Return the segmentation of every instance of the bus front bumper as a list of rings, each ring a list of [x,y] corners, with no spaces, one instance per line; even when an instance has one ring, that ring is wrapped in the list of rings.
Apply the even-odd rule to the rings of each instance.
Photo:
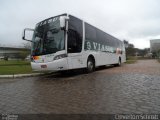
[[[35,71],[58,71],[67,70],[68,68],[68,63],[66,58],[62,58],[62,59],[51,61],[53,62],[39,63],[35,62],[31,62],[32,70]]]

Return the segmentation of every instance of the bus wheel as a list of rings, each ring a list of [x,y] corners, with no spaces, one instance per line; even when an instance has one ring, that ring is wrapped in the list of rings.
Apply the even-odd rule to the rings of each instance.
[[[121,66],[121,59],[120,57],[117,65],[117,66]]]
[[[90,73],[94,71],[95,69],[95,63],[93,59],[89,57],[87,61],[87,73]]]
[[[113,65],[117,67],[117,66],[121,66],[121,58],[119,58],[118,63],[114,64]]]

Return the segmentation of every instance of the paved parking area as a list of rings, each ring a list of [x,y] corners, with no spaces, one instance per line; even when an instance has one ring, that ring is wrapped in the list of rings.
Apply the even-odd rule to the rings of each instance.
[[[125,64],[120,67],[108,67],[105,69],[99,69],[95,72],[90,74],[86,74],[82,73],[78,74],[64,76],[58,75],[50,75],[38,77],[21,78],[11,79],[0,79],[0,113],[11,113],[15,114],[22,113],[64,113],[70,113],[74,114],[78,113],[100,113],[105,114],[126,113],[160,113],[160,64],[155,60],[141,60],[134,64]]]

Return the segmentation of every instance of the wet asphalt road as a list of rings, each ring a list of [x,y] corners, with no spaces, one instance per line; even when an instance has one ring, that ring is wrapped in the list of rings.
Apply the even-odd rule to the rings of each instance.
[[[124,64],[120,67],[108,67],[104,69],[99,69],[95,72],[90,74],[78,73],[71,74],[67,75],[53,74],[43,76],[13,79],[0,79],[0,113],[11,113],[15,114],[22,113],[59,113],[63,114],[67,113],[77,114],[82,113],[90,113],[95,114],[99,113],[103,114],[128,113],[160,113],[160,64],[155,60],[141,60],[134,64]]]

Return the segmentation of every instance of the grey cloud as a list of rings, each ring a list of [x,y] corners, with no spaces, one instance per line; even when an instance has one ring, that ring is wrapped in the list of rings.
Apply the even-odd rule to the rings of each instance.
[[[35,24],[40,21],[49,17],[60,14],[65,13],[70,13],[88,22],[93,25],[118,38],[122,39],[127,39],[136,44],[138,44],[138,40],[140,39],[143,41],[145,41],[140,48],[149,47],[148,41],[144,39],[160,35],[160,25],[159,27],[160,19],[160,1],[158,0],[100,0],[102,1],[96,0],[66,0],[33,0],[16,0],[12,1],[8,0],[1,0],[0,9],[1,22],[0,23],[0,44],[16,44],[20,45],[23,41],[21,40],[22,30],[26,27],[34,28]]]

